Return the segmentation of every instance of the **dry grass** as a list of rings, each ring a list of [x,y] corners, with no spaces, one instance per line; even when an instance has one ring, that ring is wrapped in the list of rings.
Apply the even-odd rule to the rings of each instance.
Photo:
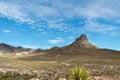
[[[85,67],[89,68],[92,77],[101,76],[105,76],[114,78],[118,78],[118,80],[120,79],[120,59],[108,58],[109,59],[103,58],[104,59],[96,58],[90,58],[90,56],[86,55],[87,53],[80,55],[80,53],[78,54],[72,54],[71,53],[69,57],[67,53],[66,55],[58,53],[59,54],[54,53],[52,56],[50,53],[50,56],[45,54],[46,55],[40,54],[32,54],[17,56],[13,54],[11,55],[4,55],[0,57],[0,71],[11,71],[21,73],[32,73],[37,74],[37,78],[45,77],[50,79],[47,80],[53,80],[57,77],[64,77],[69,79],[70,80],[70,72],[73,67],[77,64],[81,66],[85,66]],[[106,57],[107,57],[107,55],[103,56]],[[117,56],[112,56],[115,57]]]

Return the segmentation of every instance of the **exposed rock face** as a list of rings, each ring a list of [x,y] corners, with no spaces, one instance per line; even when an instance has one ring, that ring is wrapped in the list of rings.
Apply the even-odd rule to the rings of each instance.
[[[97,47],[88,41],[88,39],[86,35],[84,34],[83,33],[80,37],[75,40],[76,41],[69,45],[71,47],[76,47],[81,48],[79,47],[84,48],[99,48]]]
[[[28,48],[16,47],[2,43],[0,45],[0,53],[12,53],[25,52],[32,50]]]
[[[77,39],[79,40],[88,40],[86,35],[84,34],[83,33],[80,37],[80,38]]]

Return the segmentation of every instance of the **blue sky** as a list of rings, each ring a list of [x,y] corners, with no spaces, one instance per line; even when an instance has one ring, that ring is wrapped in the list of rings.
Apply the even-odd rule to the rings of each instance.
[[[67,45],[71,43],[78,37],[83,33],[87,35],[90,41],[91,42],[98,46],[102,48],[107,48],[111,49],[120,50],[120,22],[120,4],[119,6],[120,1],[118,0],[67,0],[0,0],[0,43],[4,43],[9,44],[15,46],[20,46],[34,48],[40,48],[45,49],[49,48],[53,46],[63,46]]]

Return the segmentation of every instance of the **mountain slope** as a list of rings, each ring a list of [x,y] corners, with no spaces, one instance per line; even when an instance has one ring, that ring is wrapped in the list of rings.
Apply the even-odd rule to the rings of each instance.
[[[92,59],[93,60],[98,59],[105,60],[103,59],[108,60],[106,59],[110,60],[108,59],[113,60],[120,60],[120,51],[118,51],[106,49],[99,48],[92,44],[92,42],[91,44],[87,38],[88,37],[84,34],[83,33],[80,37],[75,40],[72,44],[62,47],[58,47],[56,46],[51,48],[51,49],[43,51],[43,52],[47,54],[38,55],[40,54],[34,56],[26,57],[25,59],[25,57],[22,59],[29,60],[69,60],[73,59],[84,60]],[[40,53],[42,52],[38,52],[36,53]]]
[[[98,48],[98,47],[89,42],[87,36],[84,34],[83,34],[78,38],[71,44],[66,47],[70,47],[81,48]]]
[[[71,59],[74,58],[82,58],[80,59],[84,58],[89,59],[94,59],[92,58],[97,59],[120,59],[120,51],[111,50],[109,49],[105,49],[99,48],[91,43],[89,41],[86,35],[84,34],[83,33],[80,37],[75,40],[72,44],[59,48],[53,49],[55,50],[51,49],[48,51],[47,52],[48,54],[46,55],[53,56],[60,55],[61,57],[65,57],[66,59],[71,58]]]
[[[27,51],[28,51],[32,50],[28,48],[16,47],[2,43],[0,45],[0,53],[15,53]]]
[[[7,52],[12,53],[13,53],[15,48],[15,47],[2,43],[0,45],[0,52],[5,53],[9,53]]]

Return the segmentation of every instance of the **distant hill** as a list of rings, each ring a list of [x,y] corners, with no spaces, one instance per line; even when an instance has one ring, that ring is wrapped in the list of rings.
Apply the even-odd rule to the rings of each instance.
[[[100,48],[89,42],[89,41],[86,35],[84,34],[83,34],[78,38],[74,41],[74,42],[69,45],[61,47],[57,47],[57,46],[50,48],[52,49],[45,50],[39,49],[33,50],[28,48],[16,47],[2,43],[0,45],[0,53],[12,53],[27,52],[34,54],[36,55],[25,57],[21,58],[23,59],[30,60],[38,60],[42,59],[47,60],[47,59],[56,60],[63,60],[78,59],[82,59],[80,60],[85,59],[109,59],[120,60],[120,51],[117,51],[108,49],[104,49]]]
[[[72,50],[77,50],[85,48],[86,49],[101,49],[99,48],[93,44],[89,42],[89,41],[86,35],[84,34],[83,34],[78,38],[74,41],[74,42],[69,45],[61,47],[56,47],[58,46],[52,47],[52,48],[48,50],[48,52],[61,51],[69,51],[70,52],[71,51],[72,53]]]
[[[8,45],[4,43],[0,43],[0,53],[17,53],[21,52],[30,51],[31,49],[30,48],[26,48],[20,47],[21,46],[16,47],[9,45]]]
[[[118,51],[107,49],[103,49],[96,46],[89,42],[89,41],[86,35],[84,34],[83,33],[80,37],[75,40],[72,44],[65,46],[61,47],[57,47],[57,46],[51,48],[51,49],[43,51],[43,52],[47,54],[42,55],[38,55],[40,54],[34,56],[28,57],[23,58],[23,59],[30,60],[41,60],[43,59],[48,60],[46,59],[51,60],[49,59],[54,60],[65,60],[78,59],[82,60],[83,58],[84,60],[87,59],[85,60],[90,59],[103,59],[108,60],[106,59],[110,60],[108,59],[112,60],[110,59],[116,60],[120,60],[120,51]],[[41,49],[40,51],[38,50],[37,50],[37,53],[41,53]]]

